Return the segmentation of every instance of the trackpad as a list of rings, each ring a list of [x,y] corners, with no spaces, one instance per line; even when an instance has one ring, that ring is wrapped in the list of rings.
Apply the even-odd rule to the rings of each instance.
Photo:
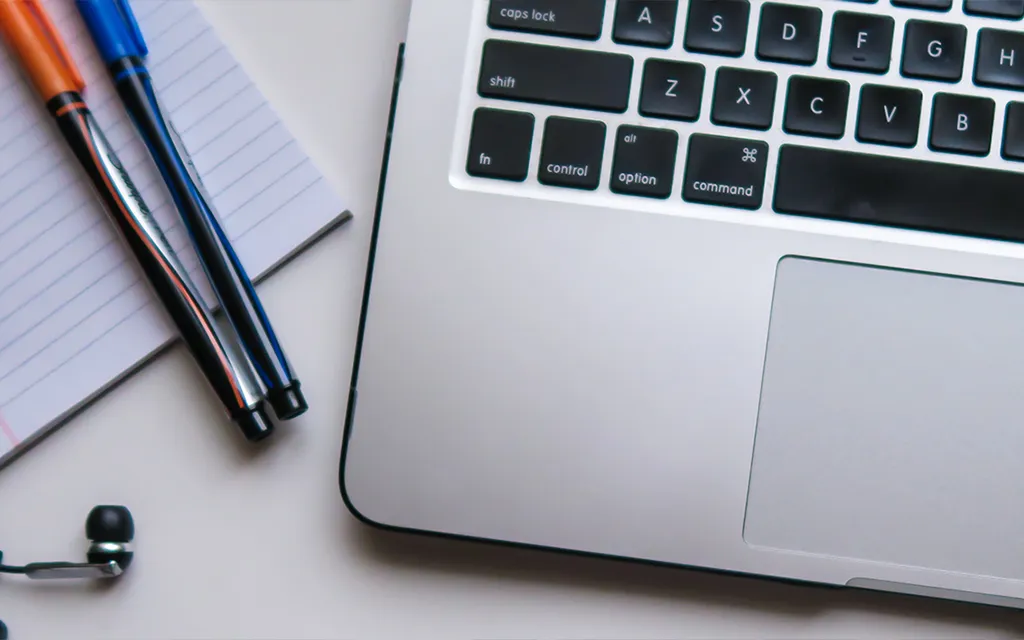
[[[1017,579],[1024,578],[1024,553],[1020,553],[1024,521],[1024,287],[1013,285],[787,257],[778,267],[743,538],[751,545]]]

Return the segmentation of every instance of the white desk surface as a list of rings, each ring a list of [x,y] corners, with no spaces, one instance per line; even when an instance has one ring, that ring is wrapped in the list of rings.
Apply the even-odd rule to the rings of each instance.
[[[1024,636],[1021,613],[879,594],[833,591],[491,546],[378,533],[359,524],[345,509],[337,485],[340,441],[397,44],[403,35],[409,0],[205,0],[204,10],[320,165],[347,198],[356,217],[267,281],[261,290],[311,400],[311,411],[258,456],[237,442],[180,346],[165,354],[0,473],[0,545],[11,562],[84,558],[84,517],[95,503],[123,503],[131,508],[137,519],[137,557],[128,575],[111,589],[79,583],[32,583],[14,578],[0,580],[0,613],[14,639],[282,639],[713,638],[970,638]]]

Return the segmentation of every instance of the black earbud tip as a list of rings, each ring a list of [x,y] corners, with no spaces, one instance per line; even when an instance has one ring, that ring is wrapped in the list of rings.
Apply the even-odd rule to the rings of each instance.
[[[107,542],[124,543],[133,541],[135,533],[133,517],[128,509],[122,506],[105,506],[101,505],[93,508],[89,513],[86,524],[86,535],[88,539],[97,542]]]
[[[0,620],[0,640],[8,640],[8,632],[7,628],[4,623]]]

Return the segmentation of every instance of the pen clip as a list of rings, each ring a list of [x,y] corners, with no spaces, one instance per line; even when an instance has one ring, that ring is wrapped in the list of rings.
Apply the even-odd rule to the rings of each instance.
[[[59,35],[56,27],[45,10],[41,6],[40,0],[25,0],[30,13],[40,26],[68,75],[71,82],[77,91],[82,92],[85,88],[85,81],[67,49],[63,40]]]
[[[137,48],[140,57],[144,57],[148,55],[148,48],[140,28],[127,0],[114,0],[116,6],[119,12],[133,42]]]

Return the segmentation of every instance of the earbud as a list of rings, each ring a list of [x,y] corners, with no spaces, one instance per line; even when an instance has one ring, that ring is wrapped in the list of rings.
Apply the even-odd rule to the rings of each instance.
[[[97,506],[91,510],[86,521],[86,536],[91,542],[88,550],[86,563],[53,562],[29,564],[21,567],[0,565],[0,573],[22,574],[32,579],[99,578],[115,578],[123,574],[133,560],[132,542],[134,537],[134,521],[129,510],[122,506]],[[0,634],[0,640],[5,637]]]

